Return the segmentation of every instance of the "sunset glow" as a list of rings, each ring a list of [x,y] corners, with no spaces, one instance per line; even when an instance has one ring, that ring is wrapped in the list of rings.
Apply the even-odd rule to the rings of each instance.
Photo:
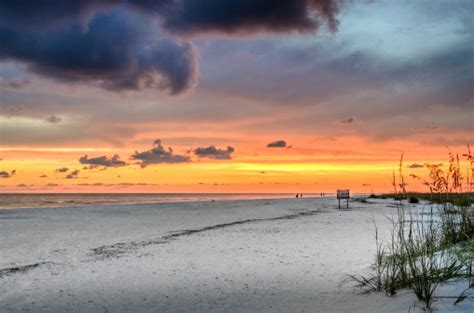
[[[106,5],[102,8],[88,7],[91,16],[84,17],[73,9],[60,13],[67,17],[38,27],[38,18],[47,9],[39,7],[32,11],[30,20],[15,17],[16,11],[0,10],[0,39],[7,44],[0,51],[0,165],[0,187],[2,192],[288,192],[331,192],[343,187],[362,193],[392,191],[391,179],[403,152],[405,173],[426,176],[425,163],[446,163],[449,151],[460,154],[463,171],[470,166],[462,155],[474,141],[473,54],[472,18],[469,13],[470,1],[442,2],[432,6],[427,1],[366,1],[345,3],[332,12],[313,11],[322,20],[320,28],[304,20],[279,26],[269,19],[248,20],[222,25],[217,21],[183,20],[154,14],[131,2],[127,5]],[[8,36],[21,33],[31,42],[43,38],[37,52],[25,53],[20,42]],[[420,180],[407,181],[411,190],[424,190]],[[135,66],[144,72],[130,73]],[[117,46],[110,52],[106,44]],[[47,57],[54,50],[55,60]]]

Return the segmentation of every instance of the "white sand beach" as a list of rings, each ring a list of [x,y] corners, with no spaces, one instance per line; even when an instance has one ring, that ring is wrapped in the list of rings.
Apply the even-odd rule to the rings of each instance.
[[[389,236],[390,224],[387,217],[395,212],[393,200],[372,200],[368,203],[352,202],[350,211],[338,211],[335,198],[318,198],[143,204],[30,209],[0,210],[0,312],[354,312],[417,312],[421,310],[415,297],[409,290],[391,298],[382,293],[364,295],[356,294],[350,284],[340,284],[346,275],[367,273],[374,258],[375,246],[373,219],[375,219],[383,238]],[[453,306],[454,298],[438,298],[434,305],[439,312],[472,312],[474,304],[470,299]],[[439,296],[457,296],[466,283],[453,282],[443,285],[438,291]]]

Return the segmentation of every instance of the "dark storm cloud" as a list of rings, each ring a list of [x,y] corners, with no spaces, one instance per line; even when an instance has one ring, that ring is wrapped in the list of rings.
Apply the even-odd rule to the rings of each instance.
[[[158,35],[155,24],[148,20],[120,10],[113,10],[94,15],[85,27],[77,20],[61,27],[50,28],[46,27],[21,27],[0,21],[0,60],[12,59],[27,63],[29,69],[45,76],[56,78],[65,81],[77,81],[88,82],[109,90],[137,90],[145,88],[154,88],[162,90],[168,90],[170,94],[178,94],[191,88],[196,84],[198,73],[196,52],[192,43],[166,38],[157,39]]]
[[[144,167],[151,164],[168,163],[180,163],[189,162],[190,158],[187,156],[175,154],[170,146],[167,150],[162,145],[161,140],[155,140],[153,148],[147,151],[141,152],[136,151],[134,155],[131,156],[132,159],[141,161],[141,166]]]
[[[184,33],[218,32],[231,34],[236,33],[249,33],[261,31],[280,32],[288,32],[292,31],[309,32],[316,31],[325,21],[331,30],[336,30],[338,23],[336,16],[343,0],[283,0],[279,1],[269,0],[179,0],[170,5],[164,6],[164,26],[173,31]]]
[[[129,6],[131,8],[136,8],[143,9],[143,13],[155,14],[159,14],[166,4],[168,7],[180,1],[168,0],[80,0],[68,1],[46,0],[4,0],[0,2],[0,18],[13,24],[42,26],[47,25],[55,25],[65,23],[71,19],[84,19],[91,18],[96,14],[113,8]]]
[[[6,0],[0,3],[0,60],[15,60],[27,64],[31,70],[42,75],[66,81],[91,83],[109,90],[139,90],[143,88],[154,88],[167,91],[174,96],[196,86],[199,74],[196,50],[191,42],[169,37],[160,37],[159,28],[178,33],[205,33],[210,32],[249,34],[261,31],[280,32],[298,31],[303,32],[316,31],[324,21],[332,31],[338,26],[335,16],[343,0],[292,0],[280,1],[258,0],[233,0],[229,1],[213,0],[103,0],[55,1],[51,0],[23,1]]]
[[[413,163],[409,165],[406,167],[413,169],[422,168],[425,166],[422,164],[417,163]]]
[[[109,158],[106,156],[102,156],[94,158],[88,158],[88,154],[79,159],[79,163],[84,164],[88,164],[94,166],[115,167],[119,167],[127,165],[126,161],[120,160],[120,159],[119,155],[115,155]]]
[[[194,154],[200,157],[205,158],[209,158],[221,160],[227,159],[231,159],[231,154],[235,151],[233,147],[229,146],[225,149],[221,149],[214,147],[216,146],[210,145],[212,146],[204,147],[199,147],[193,150]]]
[[[46,24],[53,24],[65,22],[69,19],[74,18],[84,17],[91,14],[96,10],[103,9],[119,4],[121,0],[83,0],[67,1],[45,0],[4,0],[0,2],[0,19],[19,26],[26,25],[38,25],[42,26]]]
[[[231,0],[224,1],[220,0],[88,0],[65,1],[45,0],[5,0],[0,3],[0,18],[8,23],[18,26],[29,25],[39,26],[63,24],[71,20],[82,20],[93,17],[97,14],[107,10],[119,8],[126,9],[138,9],[143,15],[158,16],[163,20],[164,27],[174,31],[194,33],[198,32],[217,31],[231,33],[239,32],[270,31],[280,32],[297,31],[309,32],[316,29],[325,21],[331,30],[336,30],[338,22],[336,17],[343,0]]]
[[[277,140],[279,141],[275,141],[267,144],[267,147],[272,148],[285,148],[287,145],[286,141],[282,140]]]
[[[6,178],[4,179],[12,177],[14,174],[15,176],[16,170],[14,170],[10,172],[4,171],[0,171],[0,178]]]

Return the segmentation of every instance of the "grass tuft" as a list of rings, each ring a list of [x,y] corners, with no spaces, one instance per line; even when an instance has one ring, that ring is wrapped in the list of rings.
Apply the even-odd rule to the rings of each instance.
[[[372,266],[373,272],[367,276],[355,275],[350,275],[344,280],[354,282],[356,288],[362,292],[382,291],[391,296],[403,289],[411,289],[420,301],[424,304],[426,311],[431,312],[436,290],[440,283],[458,277],[467,278],[468,286],[456,299],[455,304],[461,302],[467,298],[467,294],[474,289],[473,269],[474,259],[474,217],[472,205],[474,201],[474,195],[470,190],[474,173],[474,160],[469,147],[466,156],[471,165],[471,174],[464,179],[459,164],[459,156],[449,152],[449,168],[445,172],[441,164],[425,164],[429,171],[429,181],[423,181],[429,189],[430,193],[411,193],[406,190],[407,185],[402,172],[403,164],[403,153],[399,161],[398,182],[394,170],[392,182],[395,192],[391,194],[376,195],[372,194],[367,198],[391,198],[398,200],[397,215],[392,221],[391,237],[388,243],[380,243],[378,236],[378,230],[375,224],[376,251],[375,260]],[[421,200],[431,201],[432,205],[428,212],[419,212],[405,209],[402,200],[407,200],[408,203],[417,204]],[[463,192],[463,180],[468,182],[468,192]]]

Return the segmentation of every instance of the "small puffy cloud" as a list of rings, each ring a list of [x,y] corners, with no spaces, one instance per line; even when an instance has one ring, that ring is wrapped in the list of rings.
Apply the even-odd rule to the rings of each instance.
[[[413,163],[409,165],[406,167],[413,169],[422,168],[425,166],[422,164],[417,163]]]
[[[60,173],[65,173],[69,171],[69,168],[63,167],[64,168],[59,168],[55,170],[55,172]]]
[[[283,148],[287,147],[287,145],[286,141],[282,140],[277,140],[279,141],[275,141],[267,144],[267,147],[272,148]]]
[[[355,118],[353,117],[348,117],[348,118],[341,120],[340,119],[340,123],[346,124],[350,124],[355,122]]]
[[[43,186],[48,187],[56,187],[61,185],[54,183],[53,183],[49,183]]]
[[[69,173],[66,177],[66,179],[76,179],[80,171],[76,169],[76,170],[73,171]]]
[[[42,178],[47,178],[47,175],[43,174],[39,177]]]
[[[46,118],[46,121],[50,123],[55,124],[60,123],[62,120],[62,118],[53,114],[53,115],[50,116]]]
[[[29,185],[22,183],[19,184],[15,187],[22,188],[34,187],[34,185],[32,184]]]
[[[205,158],[209,158],[221,160],[227,159],[231,159],[231,155],[235,150],[233,147],[229,146],[225,149],[221,149],[214,147],[216,146],[210,145],[212,146],[204,147],[199,147],[193,150],[194,154],[200,157]]]
[[[151,164],[168,163],[182,163],[189,162],[190,160],[189,156],[174,154],[173,150],[170,146],[166,149],[162,145],[161,140],[157,139],[154,143],[153,148],[147,151],[141,152],[136,151],[131,157],[131,159],[141,161],[141,166],[144,167]]]
[[[80,158],[79,161],[81,164],[85,164],[90,165],[93,167],[101,166],[108,167],[119,167],[127,165],[126,161],[120,160],[119,154],[118,156],[117,154],[109,158],[109,157],[105,156],[101,156],[93,158],[88,158],[88,154]]]
[[[14,170],[10,172],[4,171],[0,171],[0,178],[4,178],[4,179],[12,177],[14,174],[15,176],[16,170]]]

